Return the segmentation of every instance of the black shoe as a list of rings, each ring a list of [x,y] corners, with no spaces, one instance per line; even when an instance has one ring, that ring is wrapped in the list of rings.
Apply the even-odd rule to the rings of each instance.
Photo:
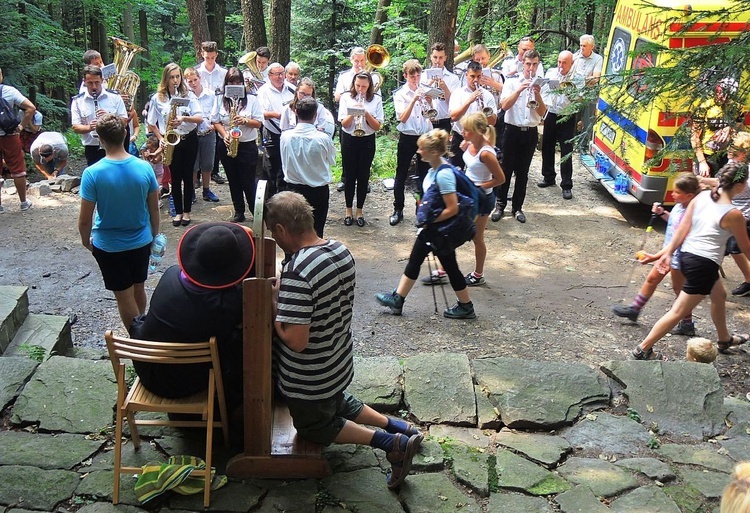
[[[518,222],[522,223],[526,223],[526,217],[525,215],[521,210],[514,212],[513,215]]]
[[[346,216],[344,220],[345,227],[346,226],[352,226],[353,222],[353,218],[350,216]]]
[[[626,318],[633,322],[637,321],[639,315],[639,311],[637,311],[631,306],[615,305],[611,307],[612,312],[617,316]]]
[[[359,228],[360,227],[364,227],[366,223],[365,218],[362,216],[358,217],[357,216],[356,223]]]
[[[401,210],[395,210],[389,219],[390,226],[394,226],[400,223],[403,219],[403,214]]]
[[[225,180],[217,173],[211,175],[211,180],[218,184],[224,184],[225,182]]]
[[[492,213],[491,214],[491,221],[493,222],[497,222],[504,217],[504,208],[499,207],[501,206],[496,206]]]
[[[549,182],[542,180],[537,183],[537,186],[540,188],[545,188],[550,187],[555,185],[555,182]]]
[[[368,194],[371,193],[371,187],[369,183],[368,182],[367,191]]]
[[[563,199],[570,200],[568,199],[572,199],[573,195],[572,194],[572,190],[568,189],[563,189],[562,194]]]
[[[731,295],[738,296],[742,297],[750,295],[750,283],[746,282],[744,282],[736,288],[731,291]]]
[[[245,221],[246,219],[245,215],[243,214],[235,214],[231,220],[231,222],[236,223],[240,223]]]
[[[340,192],[344,191],[344,184],[343,182],[339,182],[336,187],[336,189],[339,193]]]

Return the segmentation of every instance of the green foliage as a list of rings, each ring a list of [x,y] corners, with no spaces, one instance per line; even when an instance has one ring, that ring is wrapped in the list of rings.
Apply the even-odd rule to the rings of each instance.
[[[647,444],[649,448],[653,450],[657,449],[661,446],[661,442],[660,441],[656,436],[652,436],[649,440]]]
[[[628,408],[627,411],[627,415],[630,419],[640,423],[642,420],[641,416],[639,414],[636,410],[632,408]]]
[[[42,346],[38,345],[22,344],[18,348],[25,353],[26,353],[27,357],[31,359],[40,363],[45,360],[46,353],[46,349]]]

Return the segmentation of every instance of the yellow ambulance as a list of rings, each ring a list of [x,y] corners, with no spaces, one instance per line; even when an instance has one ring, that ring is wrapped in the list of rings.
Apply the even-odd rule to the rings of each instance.
[[[597,114],[590,145],[590,155],[582,155],[582,162],[589,170],[619,202],[651,204],[658,201],[668,205],[675,203],[672,197],[673,181],[678,172],[693,170],[691,152],[666,155],[656,162],[652,158],[670,142],[681,125],[686,122],[685,99],[676,95],[632,108],[641,85],[636,79],[624,85],[615,78],[620,73],[653,66],[662,66],[667,59],[666,53],[653,52],[653,43],[671,49],[680,49],[727,42],[741,32],[750,30],[750,10],[743,11],[739,19],[726,20],[704,17],[697,23],[691,23],[695,12],[711,12],[728,6],[731,0],[701,0],[697,2],[669,0],[618,0],[604,57],[603,84],[597,103]],[[745,111],[745,125],[750,118]]]

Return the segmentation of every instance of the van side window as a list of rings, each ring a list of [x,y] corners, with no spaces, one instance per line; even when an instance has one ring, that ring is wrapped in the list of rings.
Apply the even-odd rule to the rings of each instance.
[[[635,45],[634,52],[636,56],[632,59],[630,68],[633,72],[628,89],[628,93],[636,99],[646,90],[648,86],[646,81],[642,80],[644,73],[640,70],[652,67],[655,65],[657,54],[654,50],[654,45],[643,39],[637,38]]]
[[[630,49],[631,37],[630,33],[618,27],[619,28],[615,28],[611,40],[611,46],[609,53],[607,64],[606,74],[611,84],[616,84],[622,82],[621,72],[625,71],[628,58],[628,54]]]

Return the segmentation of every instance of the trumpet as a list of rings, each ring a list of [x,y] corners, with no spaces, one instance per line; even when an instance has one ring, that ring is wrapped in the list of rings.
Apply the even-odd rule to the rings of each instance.
[[[480,96],[476,99],[477,105],[479,109],[482,113],[486,117],[488,118],[494,114],[494,112],[492,108],[488,106],[485,106],[483,98],[483,97],[480,93]]]
[[[353,136],[358,137],[362,137],[366,135],[364,129],[365,115],[357,115],[355,121],[355,128],[353,132]],[[363,104],[364,99],[360,94],[356,98],[357,104]]]
[[[421,93],[418,100],[421,110],[422,116],[428,119],[433,123],[437,118],[438,113],[436,109],[431,106],[427,101],[425,93]]]
[[[165,145],[163,160],[163,164],[167,166],[171,164],[175,147],[181,140],[180,135],[176,130],[169,127],[177,114],[178,103],[172,103],[169,114],[166,121],[166,131],[163,138]]]

